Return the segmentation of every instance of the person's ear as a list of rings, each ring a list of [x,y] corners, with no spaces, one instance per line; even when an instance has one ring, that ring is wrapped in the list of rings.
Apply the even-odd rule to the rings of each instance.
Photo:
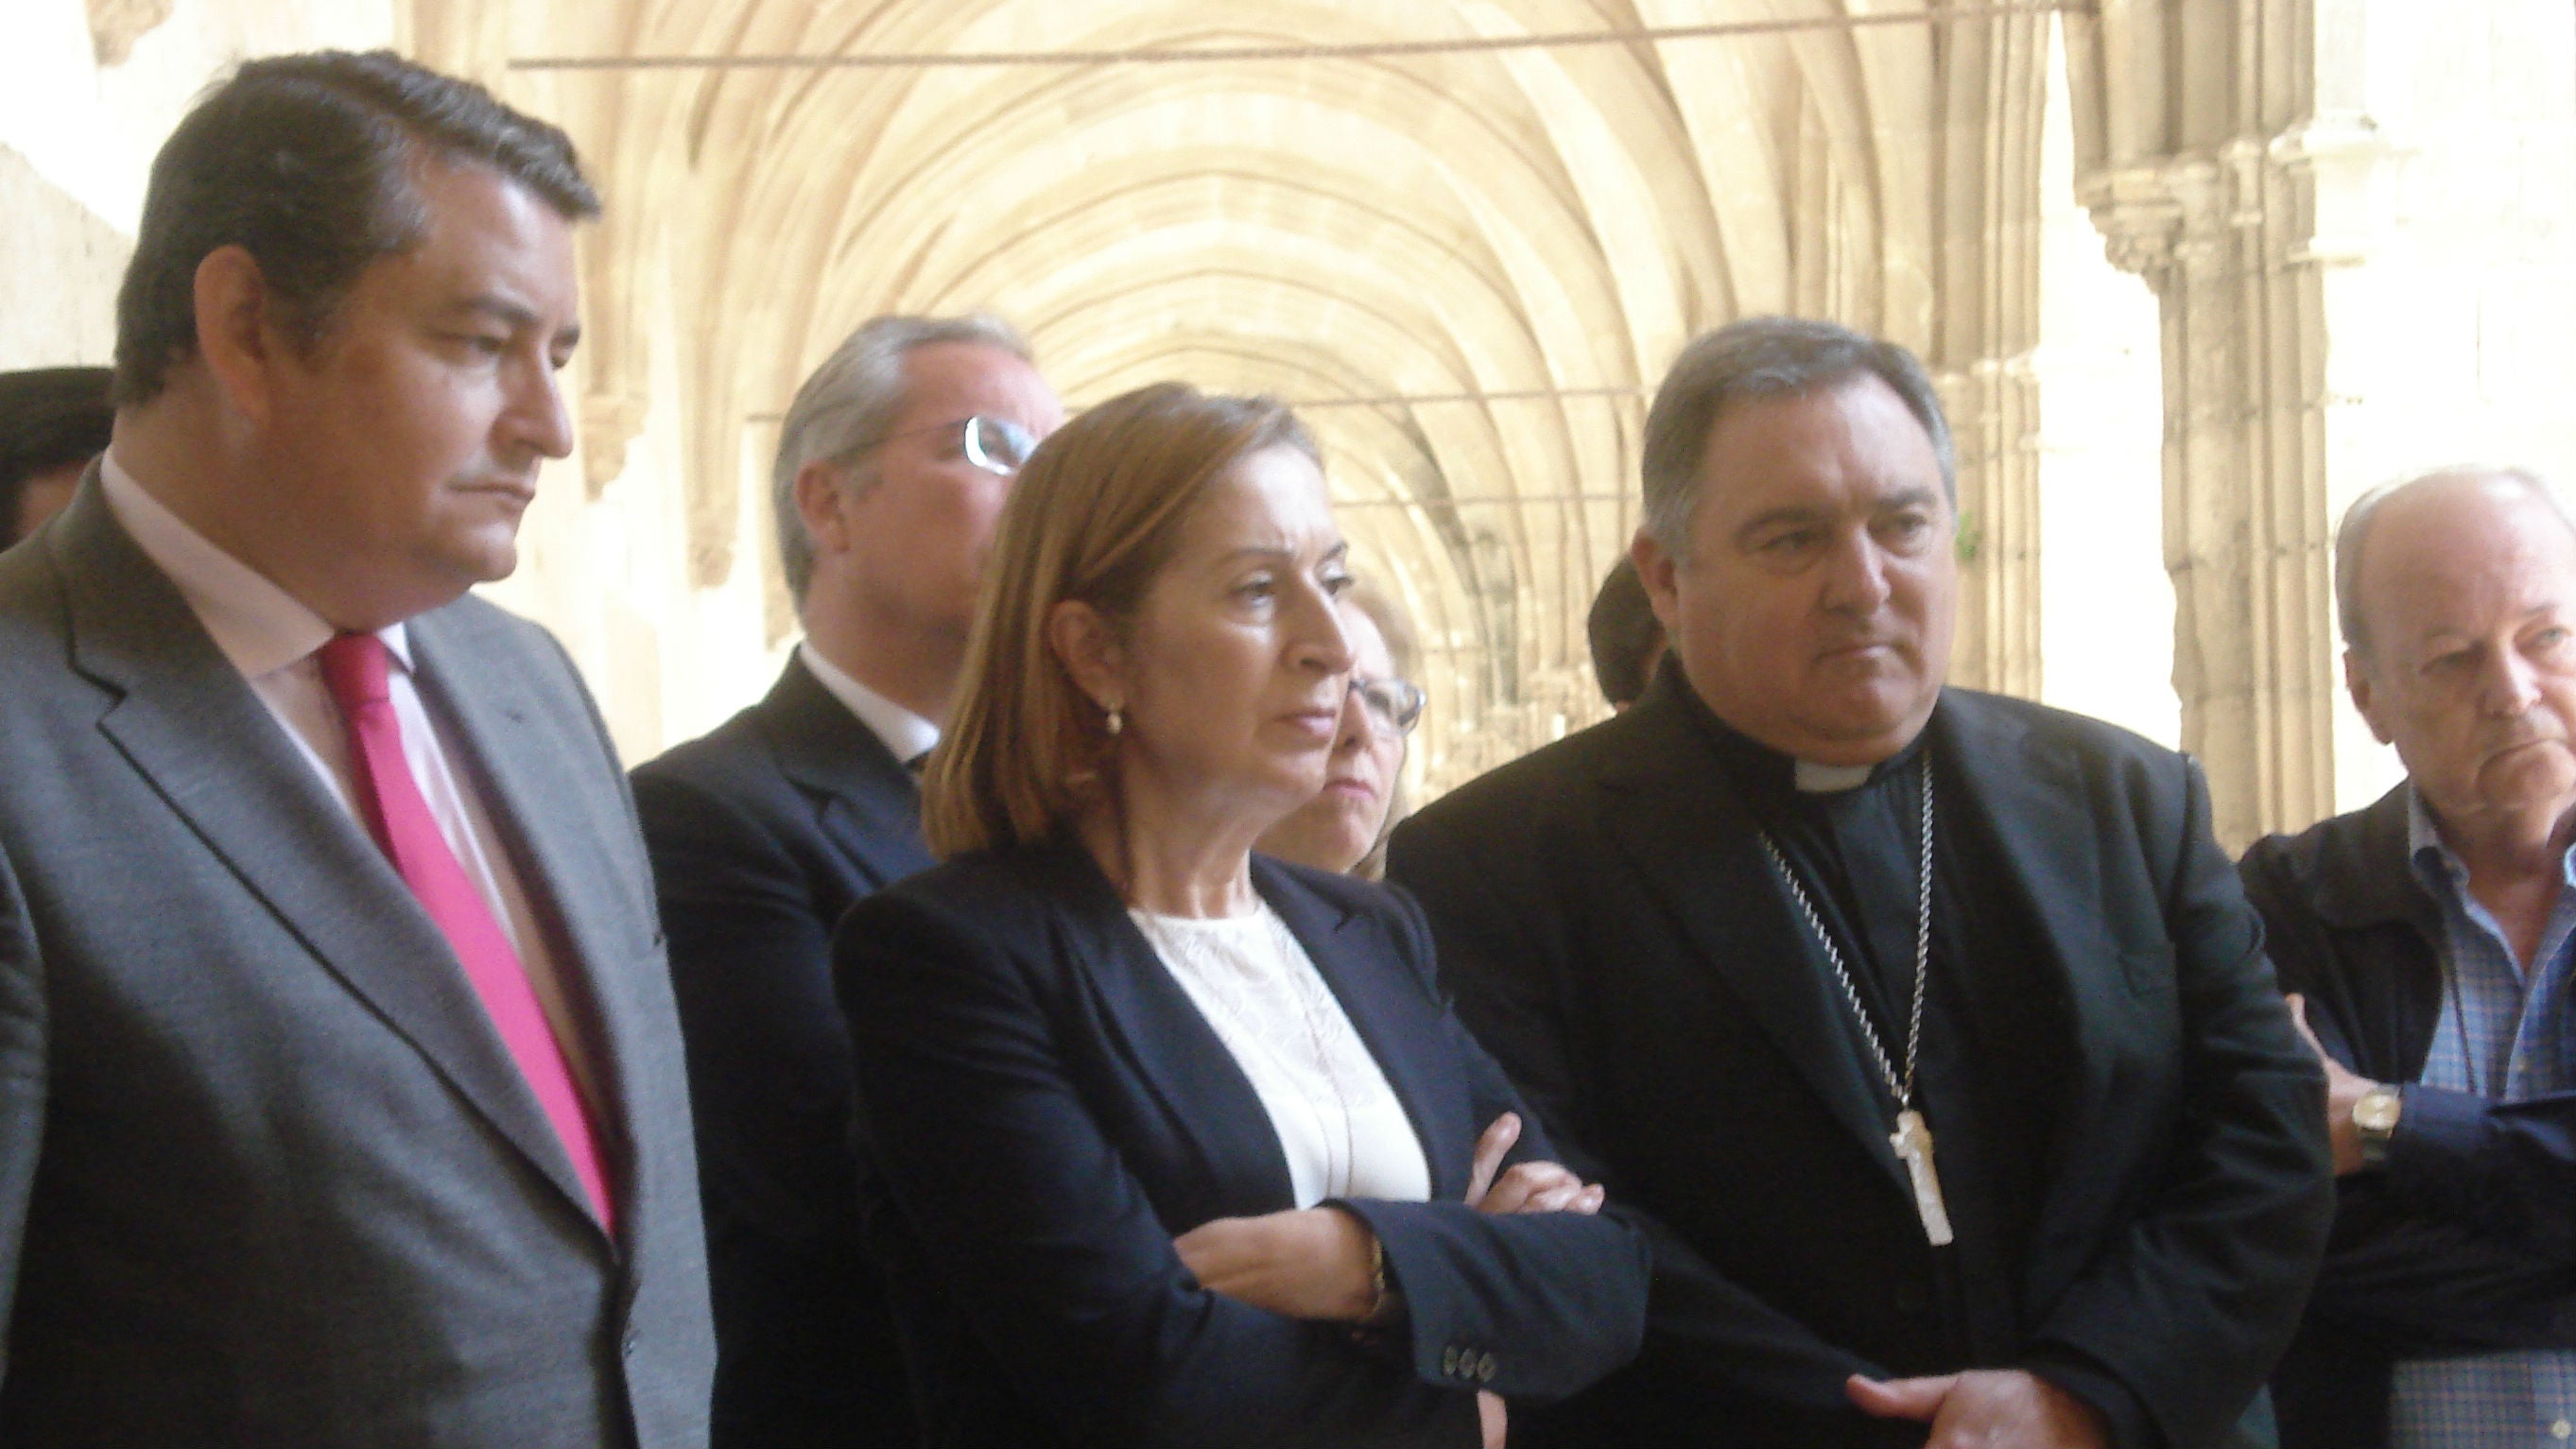
[[[1049,648],[1075,685],[1097,707],[1105,712],[1123,711],[1129,699],[1125,652],[1108,620],[1086,602],[1065,599],[1054,606],[1047,617],[1046,634]]]
[[[2343,657],[2345,683],[2356,709],[2368,724],[2375,738],[2382,744],[2393,744],[2393,734],[2381,719],[2370,666],[2357,649],[2347,647]]]
[[[829,460],[815,460],[802,464],[793,481],[794,504],[817,554],[835,554],[848,551],[851,545],[851,527],[847,512],[849,471],[844,464]]]
[[[270,422],[274,406],[272,370],[291,344],[276,315],[277,305],[255,258],[241,245],[228,245],[209,252],[200,262],[193,276],[192,301],[196,350],[226,408],[263,428]]]
[[[1652,608],[1668,639],[1676,632],[1678,611],[1677,582],[1677,559],[1642,527],[1631,540],[1630,559],[1640,578]]]

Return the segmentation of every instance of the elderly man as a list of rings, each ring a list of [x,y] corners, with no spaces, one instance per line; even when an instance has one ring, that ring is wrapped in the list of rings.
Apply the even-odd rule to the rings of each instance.
[[[2576,954],[2576,528],[2546,487],[2526,472],[2444,471],[2365,496],[2346,515],[2336,545],[2347,686],[2378,738],[2395,746],[2409,779],[2369,808],[2255,846],[2242,862],[2249,895],[2265,918],[2271,953],[2327,1052],[2328,1117],[2342,1189],[2335,1239],[2299,1340],[2275,1381],[2285,1446],[2321,1449],[2477,1449],[2567,1442],[2576,1432],[2576,1080],[2570,965]]]
[[[719,1353],[713,1424],[717,1449],[908,1446],[918,1439],[883,1286],[862,1245],[849,1123],[853,1090],[849,1040],[831,988],[829,936],[854,902],[931,863],[919,830],[918,761],[936,742],[959,671],[993,525],[1017,467],[1063,414],[1018,335],[995,319],[886,316],[861,325],[800,387],[781,430],[772,501],[782,562],[806,633],[768,696],[711,733],[636,770],[633,783],[655,869],[685,1035],[702,1170]]]
[[[559,644],[466,591],[507,574],[542,464],[573,444],[557,378],[577,340],[573,226],[597,208],[562,132],[385,52],[250,60],[185,117],[156,160],[119,306],[114,440],[64,513],[0,561],[0,1355],[0,1444],[53,1445],[700,1446],[713,1356],[678,1025],[652,912],[650,876],[610,738]]]
[[[2253,915],[2209,830],[2205,787],[2187,760],[2103,724],[1944,685],[1959,587],[1949,433],[1927,378],[1904,350],[1821,323],[1761,318],[1700,337],[1678,359],[1649,412],[1644,441],[1645,508],[1632,557],[1671,639],[1670,657],[1636,708],[1456,791],[1397,833],[1390,875],[1420,893],[1468,1022],[1513,1072],[1572,1164],[1647,1225],[1656,1255],[1652,1317],[1640,1362],[1532,1427],[1539,1443],[1744,1446],[2204,1446],[2229,1442],[2293,1326],[2331,1211],[2318,1075],[2276,994]]]

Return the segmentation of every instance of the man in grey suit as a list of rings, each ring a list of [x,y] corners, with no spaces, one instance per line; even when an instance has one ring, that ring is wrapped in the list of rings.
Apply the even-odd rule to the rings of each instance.
[[[556,377],[577,337],[571,227],[598,209],[564,135],[465,85],[378,52],[254,60],[187,116],[158,158],[120,304],[115,441],[65,512],[0,562],[0,1312],[0,1445],[703,1446],[713,1351],[681,1051],[644,855],[608,735],[562,649],[543,631],[464,594],[515,567],[515,532],[544,460],[571,449]]]

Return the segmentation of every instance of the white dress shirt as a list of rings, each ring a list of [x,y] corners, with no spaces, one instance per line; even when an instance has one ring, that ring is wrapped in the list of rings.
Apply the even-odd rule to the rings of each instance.
[[[163,505],[127,472],[111,452],[101,462],[102,493],[117,521],[176,587],[207,631],[374,850],[376,844],[357,808],[346,725],[322,676],[315,652],[337,634],[331,624],[262,575],[218,547]],[[549,948],[523,883],[479,793],[450,762],[462,756],[448,733],[429,714],[414,682],[405,624],[397,623],[377,632],[389,651],[388,690],[411,772],[444,838],[518,954],[578,1083],[597,1111],[599,1100],[576,1019],[569,1010],[562,967]]]
[[[1306,1208],[1332,1198],[1427,1202],[1431,1185],[1426,1157],[1410,1119],[1379,1066],[1293,933],[1265,901],[1248,915],[1213,918],[1174,917],[1130,909],[1132,918],[1253,1085],[1283,1148],[1297,1208]]]
[[[870,732],[883,742],[898,762],[907,765],[936,746],[942,734],[939,725],[882,696],[830,662],[808,640],[800,642],[797,656],[828,692],[846,706]]]

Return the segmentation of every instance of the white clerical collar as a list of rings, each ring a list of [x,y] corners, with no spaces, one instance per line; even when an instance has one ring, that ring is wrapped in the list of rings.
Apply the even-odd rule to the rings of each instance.
[[[1876,765],[1837,766],[1797,758],[1794,763],[1793,779],[1796,789],[1803,793],[1836,793],[1857,788],[1869,782]]]
[[[940,726],[875,692],[826,659],[808,640],[800,642],[796,655],[829,693],[846,706],[888,749],[898,761],[908,763],[931,750],[940,741]]]
[[[222,652],[246,679],[256,679],[307,658],[338,632],[328,621],[263,575],[214,544],[159,501],[123,467],[111,449],[100,461],[102,491],[111,512],[150,560],[172,581]],[[376,632],[403,669],[411,668],[405,624],[397,623]]]

